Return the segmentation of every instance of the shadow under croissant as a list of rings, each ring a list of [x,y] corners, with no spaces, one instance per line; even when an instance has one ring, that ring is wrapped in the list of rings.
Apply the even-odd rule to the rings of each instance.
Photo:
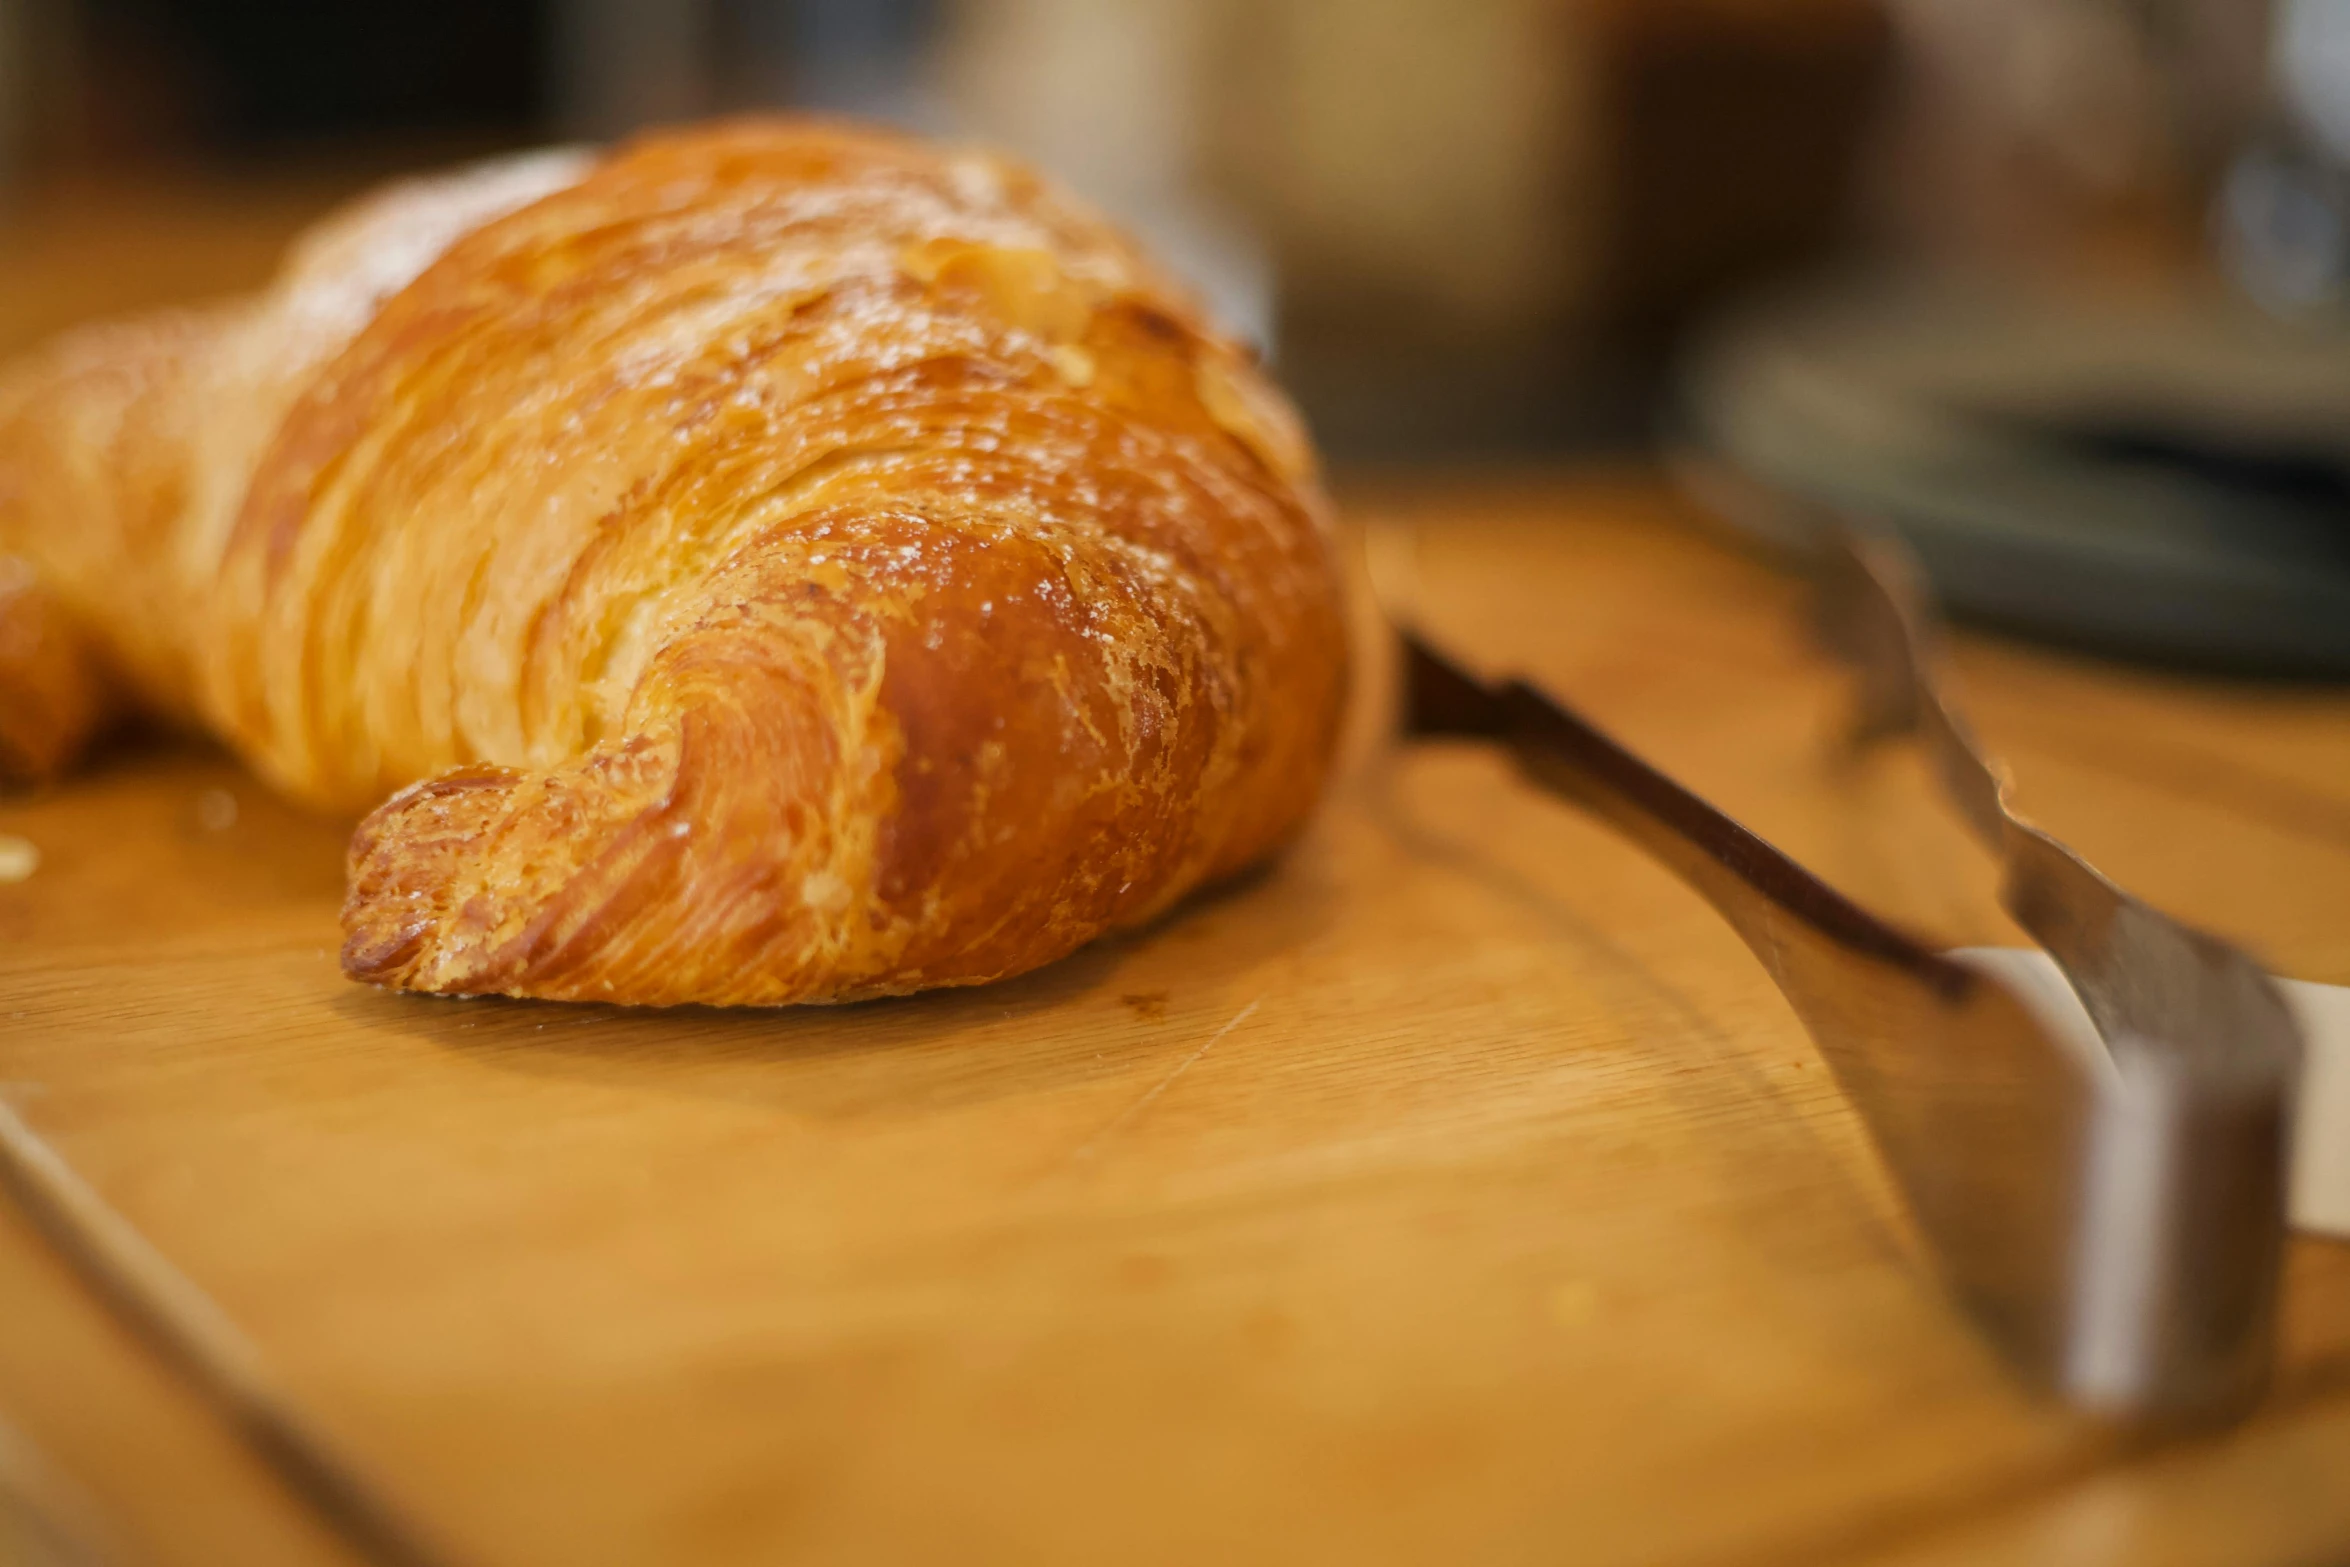
[[[339,1017],[358,1030],[396,1032],[508,1072],[693,1097],[787,1106],[818,1117],[917,1115],[1127,1075],[1138,1052],[1164,1051],[1221,1020],[1232,981],[1303,946],[1336,921],[1339,897],[1309,840],[1281,858],[1195,894],[1143,929],[1105,937],[1035,971],[994,982],[833,1006],[641,1008],[491,997],[445,998],[350,985],[330,1003]]]

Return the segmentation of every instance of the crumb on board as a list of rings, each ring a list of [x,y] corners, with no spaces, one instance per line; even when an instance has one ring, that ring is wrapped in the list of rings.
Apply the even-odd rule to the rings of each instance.
[[[22,883],[35,873],[40,863],[40,854],[37,846],[25,838],[8,834],[0,834],[0,884]]]
[[[237,823],[239,812],[236,796],[226,789],[216,787],[206,789],[198,795],[195,806],[197,824],[206,831],[214,833],[225,832]]]

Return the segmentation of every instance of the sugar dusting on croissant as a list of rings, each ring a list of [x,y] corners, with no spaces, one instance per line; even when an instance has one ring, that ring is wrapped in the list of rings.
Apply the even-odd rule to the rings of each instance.
[[[418,990],[665,1003],[830,1001],[987,980],[1033,968],[1267,856],[1300,828],[1328,774],[1346,679],[1340,593],[1310,451],[1284,399],[1114,233],[1012,165],[845,128],[750,120],[660,135],[599,158],[557,154],[396,189],[329,223],[251,304],[79,335],[0,382],[0,557],[0,759],[20,773],[53,769],[110,711],[142,708],[207,724],[289,794],[367,815],[351,846],[344,966],[354,977]]]

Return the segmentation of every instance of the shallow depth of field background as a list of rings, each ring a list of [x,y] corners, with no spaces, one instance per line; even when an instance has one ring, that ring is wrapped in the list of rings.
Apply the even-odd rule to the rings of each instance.
[[[2208,274],[2290,310],[2324,307],[2342,259],[2333,147],[2350,141],[2350,9],[2318,0],[2269,8],[2250,0],[407,0],[0,0],[0,276],[17,295],[16,328],[252,281],[277,239],[336,196],[383,172],[733,109],[786,105],[870,116],[1022,150],[1145,232],[1243,329],[1266,340],[1341,464],[1515,458],[1645,441],[1679,344],[1725,302],[1798,269],[1886,254],[1972,268],[2090,270],[2120,287],[2167,287]],[[2252,246],[2226,241],[2228,183],[2251,169],[2267,201]],[[94,270],[85,259],[118,222],[131,255]]]

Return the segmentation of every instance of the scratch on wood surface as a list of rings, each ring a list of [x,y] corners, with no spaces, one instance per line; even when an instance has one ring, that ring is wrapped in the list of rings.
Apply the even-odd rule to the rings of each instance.
[[[261,1459],[365,1560],[387,1567],[444,1567],[454,1559],[426,1540],[312,1425],[309,1416],[272,1380],[256,1347],[218,1305],[101,1196],[4,1098],[0,1098],[0,1200],[13,1198],[25,1216],[123,1324],[146,1340],[214,1406]]]
[[[1217,1044],[1257,1011],[1264,997],[1260,995],[1250,1001],[1117,1116],[1063,1159],[1052,1173],[1074,1166],[1094,1157],[1136,1121],[1160,1095],[1199,1061]]]
[[[25,1561],[50,1564],[54,1567],[111,1567],[129,1560],[92,1501],[16,1429],[0,1419],[0,1551],[14,1544],[34,1548]]]

